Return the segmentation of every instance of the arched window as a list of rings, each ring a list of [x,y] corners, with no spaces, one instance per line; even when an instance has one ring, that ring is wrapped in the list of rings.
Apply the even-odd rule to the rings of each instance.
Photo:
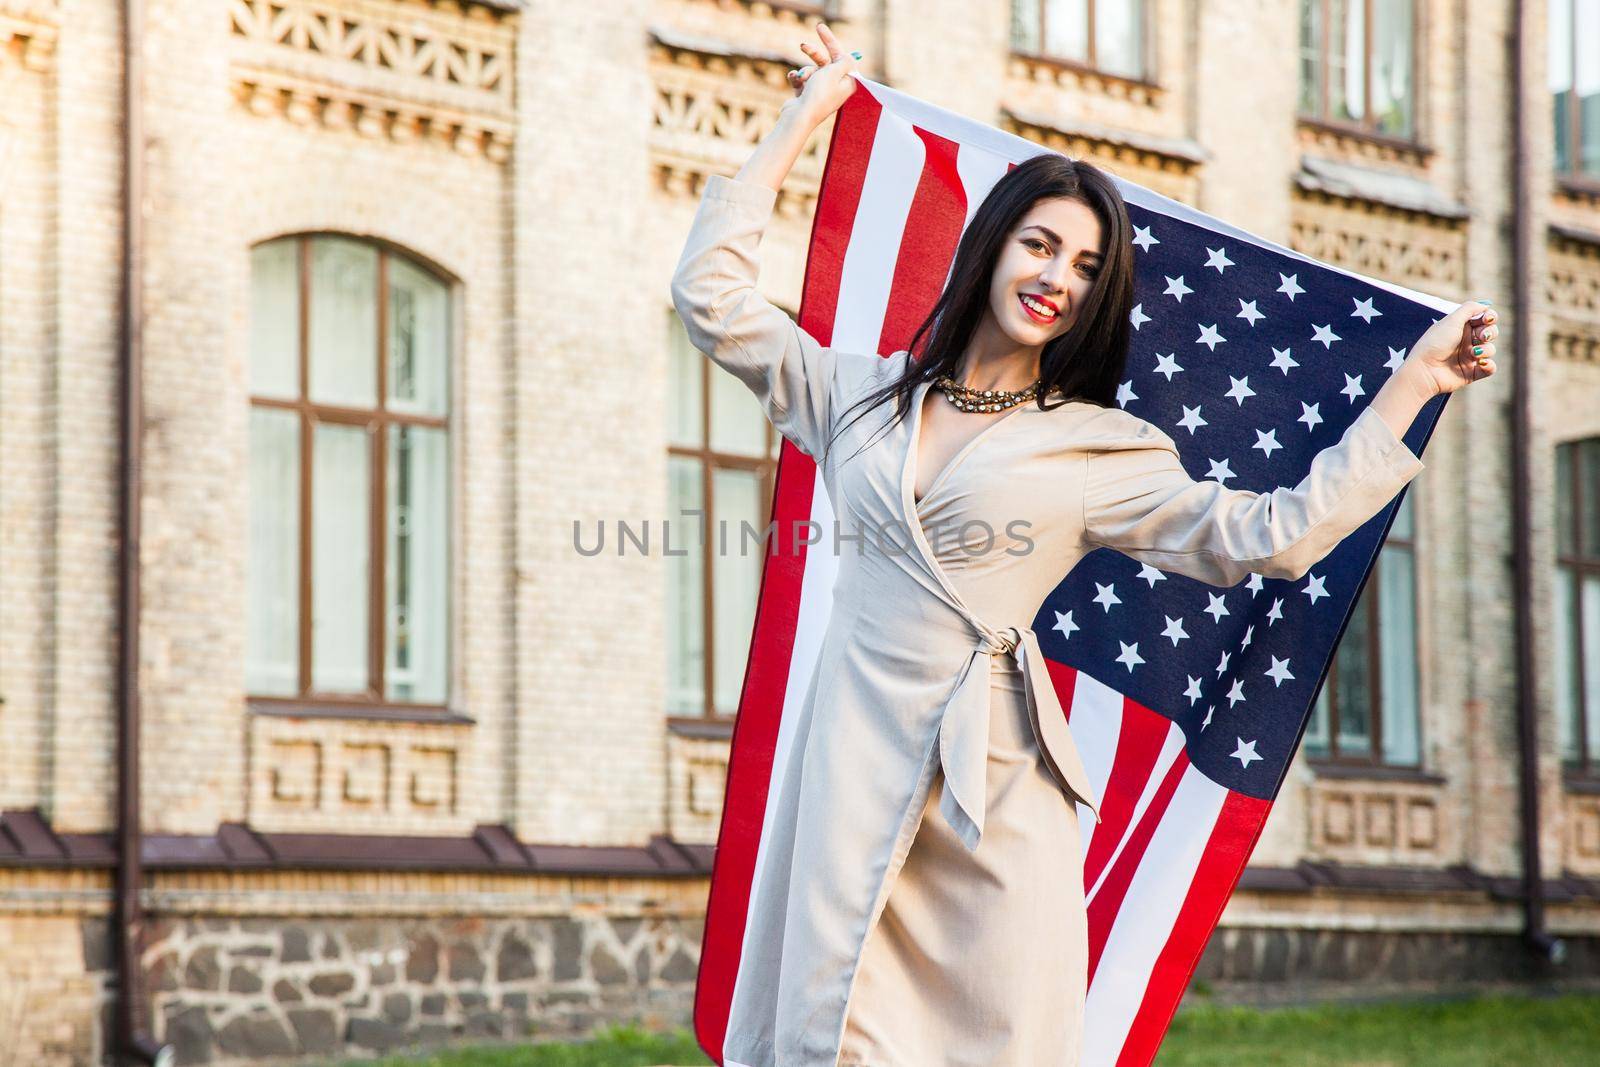
[[[686,718],[731,718],[736,712],[748,654],[765,555],[764,535],[770,514],[780,439],[748,387],[693,347],[676,312],[668,308],[669,388],[668,508],[673,554],[667,558],[668,716]]]
[[[444,707],[448,698],[450,470],[448,421],[451,331],[449,286],[418,263],[373,243],[334,235],[302,235],[265,242],[251,250],[250,417],[247,689],[253,699],[366,707],[399,704]]]
[[[1569,775],[1592,778],[1600,775],[1600,437],[1559,444],[1556,449],[1557,561],[1555,591],[1553,666],[1555,675],[1557,734],[1562,763]]]
[[[1316,704],[1303,742],[1309,757],[1333,762],[1420,767],[1418,640],[1416,617],[1416,543],[1412,504],[1414,492],[1405,493],[1373,572],[1358,600]]]

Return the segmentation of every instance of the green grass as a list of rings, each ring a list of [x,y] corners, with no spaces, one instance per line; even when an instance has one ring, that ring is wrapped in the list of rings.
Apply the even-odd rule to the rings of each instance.
[[[684,1028],[665,1035],[650,1033],[636,1026],[599,1027],[592,1040],[572,1043],[556,1042],[460,1049],[407,1057],[395,1057],[378,1060],[349,1061],[346,1067],[652,1067],[663,1064],[685,1067],[712,1063],[699,1049],[690,1031]]]
[[[1493,996],[1447,1001],[1261,1009],[1190,1003],[1178,1013],[1155,1067],[1577,1067],[1600,1064],[1600,995],[1570,995],[1561,997]],[[686,1029],[659,1036],[630,1025],[600,1030],[592,1041],[475,1048],[375,1061],[349,1061],[347,1067],[573,1067],[652,1067],[661,1063],[682,1067],[709,1064]]]
[[[1509,1067],[1576,1067],[1600,1063],[1600,997],[1571,995],[1546,999],[1517,996],[1496,996],[1441,1002],[1409,1002],[1372,1005],[1327,1005],[1307,1008],[1261,1009],[1199,1005],[1187,1007],[1175,1018],[1155,1067]]]

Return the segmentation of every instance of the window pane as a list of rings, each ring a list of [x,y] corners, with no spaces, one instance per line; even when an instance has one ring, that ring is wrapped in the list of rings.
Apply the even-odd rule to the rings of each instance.
[[[1394,521],[1391,526],[1388,537],[1406,540],[1413,540],[1415,536],[1414,513],[1412,502],[1414,493],[1410,492],[1405,492],[1397,509]]]
[[[711,447],[718,451],[758,457],[764,454],[767,446],[766,438],[767,416],[753,393],[723,367],[712,365],[711,373]]]
[[[702,446],[702,376],[707,359],[690,344],[687,333],[675,310],[669,310],[668,423],[670,444],[697,448]]]
[[[1044,53],[1058,57],[1087,60],[1087,6],[1089,0],[1045,0]]]
[[[250,449],[248,589],[247,688],[251,694],[284,696],[299,693],[299,543],[300,479],[299,416],[296,412],[254,407],[250,416]]]
[[[668,710],[671,715],[702,715],[705,710],[704,672],[705,668],[704,621],[704,558],[701,534],[706,524],[702,516],[683,514],[687,511],[703,511],[704,501],[700,460],[669,455],[669,491],[668,516],[673,554],[666,556],[667,588]]]
[[[312,241],[312,270],[309,367],[311,400],[322,403],[369,407],[375,405],[377,326],[377,252],[373,246],[347,238],[319,237]]]
[[[1547,66],[1549,87],[1553,97],[1555,148],[1555,170],[1560,171],[1572,171],[1575,155],[1571,141],[1571,114],[1575,102],[1573,60],[1574,43],[1571,0],[1551,0],[1547,8],[1548,32]]]
[[[1574,571],[1568,567],[1557,567],[1555,586],[1554,655],[1555,708],[1561,757],[1565,762],[1576,762],[1580,759],[1579,730],[1580,684],[1577,655],[1576,580]]]
[[[370,451],[366,429],[321,423],[315,427],[313,443],[312,556],[312,685],[317,692],[363,692],[368,685],[368,634],[370,515]]]
[[[1582,668],[1586,679],[1600,680],[1600,577],[1586,575],[1581,581],[1582,617]],[[1584,699],[1584,726],[1591,766],[1600,755],[1600,684],[1591,683],[1585,686]]]
[[[1142,76],[1141,50],[1142,0],[1096,0],[1096,64],[1099,69],[1132,77]]]
[[[1600,176],[1600,0],[1576,0],[1575,37],[1577,44],[1576,66],[1573,77],[1580,128],[1579,132],[1578,171],[1591,176]]]
[[[1572,490],[1572,469],[1575,445],[1568,443],[1556,447],[1555,479],[1556,525],[1558,553],[1569,556],[1576,551],[1576,540],[1573,525],[1575,503]]]
[[[388,406],[402,411],[444,416],[448,406],[449,293],[446,284],[407,261],[391,255],[388,261],[388,310],[389,386]]]
[[[1327,757],[1330,753],[1329,706],[1329,687],[1325,683],[1319,690],[1317,699],[1313,706],[1312,715],[1307,727],[1302,744],[1308,754],[1317,757]]]
[[[1365,757],[1371,754],[1371,668],[1368,643],[1370,628],[1369,614],[1375,582],[1369,581],[1362,593],[1336,654],[1334,668],[1338,676],[1338,745],[1341,755],[1348,757]]]
[[[1397,136],[1408,136],[1412,130],[1413,94],[1413,13],[1411,0],[1384,0],[1374,5],[1373,110],[1379,131]]]
[[[1302,114],[1315,116],[1320,115],[1323,32],[1321,24],[1322,0],[1300,0],[1300,23],[1299,110]]]
[[[1012,48],[1016,51],[1037,54],[1041,49],[1039,26],[1041,0],[1013,0],[1011,20],[1011,36]]]
[[[1415,559],[1410,548],[1388,547],[1380,552],[1377,579],[1379,586],[1379,628],[1381,664],[1380,689],[1383,703],[1381,720],[1383,761],[1394,764],[1417,765],[1420,758],[1417,641],[1415,609]]]
[[[298,362],[299,300],[299,239],[287,238],[256,246],[251,253],[251,347],[250,388],[258,396],[293,399],[299,396]]]
[[[1329,56],[1330,68],[1330,105],[1332,116],[1339,119],[1360,121],[1366,114],[1365,83],[1365,0],[1330,0],[1331,43]]]
[[[709,530],[713,539],[714,578],[713,585],[715,654],[713,659],[715,707],[719,713],[730,714],[736,711],[748,655],[764,553],[756,538],[745,538],[741,522],[758,530],[765,524],[760,509],[761,483],[757,472],[719,468],[713,472],[715,519]]]
[[[1580,480],[1579,484],[1580,526],[1580,542],[1582,554],[1587,557],[1600,556],[1600,439],[1589,439],[1579,443]]]
[[[447,644],[449,613],[449,461],[447,433],[435,428],[392,426],[389,432],[386,496],[388,523],[386,555],[386,601],[387,610],[385,683],[390,699],[442,705],[447,698]]]

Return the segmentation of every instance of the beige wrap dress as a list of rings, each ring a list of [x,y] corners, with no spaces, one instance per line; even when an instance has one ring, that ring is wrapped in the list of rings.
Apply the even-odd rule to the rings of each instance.
[[[1087,956],[1078,819],[1097,818],[1095,798],[1030,626],[1048,594],[1083,555],[1106,546],[1162,570],[1229,587],[1251,575],[1297,579],[1394,497],[1424,465],[1369,407],[1294,485],[1259,493],[1189,476],[1169,435],[1124,410],[1079,400],[1049,411],[1022,404],[984,427],[945,464],[919,502],[912,497],[924,383],[906,418],[883,434],[894,408],[882,404],[841,433],[818,470],[838,525],[838,567],[827,624],[802,703],[784,713],[793,732],[782,767],[774,766],[767,821],[723,1047],[723,1063],[748,1067],[1072,1065],[1078,1063]],[[671,284],[672,299],[694,345],[751,389],[778,430],[815,459],[851,401],[903,371],[909,352],[882,356],[821,345],[757,291],[758,247],[777,195],[764,185],[714,174],[707,182]]]

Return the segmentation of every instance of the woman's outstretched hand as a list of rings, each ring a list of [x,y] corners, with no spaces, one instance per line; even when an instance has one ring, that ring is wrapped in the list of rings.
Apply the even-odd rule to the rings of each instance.
[[[816,27],[823,48],[803,42],[800,47],[811,62],[787,74],[788,81],[797,96],[785,106],[796,108],[814,124],[819,124],[844,104],[855,90],[855,80],[848,75],[857,68],[856,60],[825,23],[819,22]]]
[[[1434,395],[1451,392],[1490,376],[1496,371],[1494,338],[1498,336],[1497,312],[1484,302],[1468,301],[1431,326],[1414,345],[1406,360],[1408,372],[1414,373],[1417,380],[1430,385]]]

